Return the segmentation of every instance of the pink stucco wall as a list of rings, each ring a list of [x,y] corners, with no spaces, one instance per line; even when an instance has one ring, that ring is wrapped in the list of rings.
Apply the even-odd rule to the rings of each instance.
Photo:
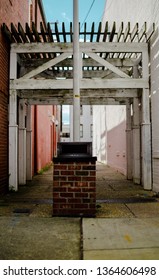
[[[107,159],[108,165],[113,167],[117,170],[126,175],[126,132],[125,134],[126,126],[126,121],[123,121],[123,122],[111,129],[112,130],[107,131]]]
[[[53,139],[52,130],[53,128],[52,123],[50,119],[50,117],[53,113],[53,106],[37,106],[37,114],[36,119],[37,117],[36,138],[36,144],[34,140],[34,142],[36,145],[37,168],[37,171],[41,169],[47,164],[51,162],[52,158],[52,153]]]

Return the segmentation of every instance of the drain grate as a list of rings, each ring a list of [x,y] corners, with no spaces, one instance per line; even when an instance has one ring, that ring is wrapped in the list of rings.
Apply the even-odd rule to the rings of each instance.
[[[25,208],[16,208],[18,209],[14,209],[13,212],[13,213],[22,214],[30,214],[32,212],[31,209]]]
[[[146,198],[148,197],[144,198],[146,197],[132,197],[128,198],[120,198],[104,199],[100,199],[95,201],[98,203],[143,203],[152,202],[156,202],[159,201],[155,198],[151,197]]]

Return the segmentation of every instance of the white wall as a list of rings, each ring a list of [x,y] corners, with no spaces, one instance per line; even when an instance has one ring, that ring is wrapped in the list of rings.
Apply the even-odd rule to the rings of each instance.
[[[140,29],[145,21],[147,22],[148,30],[150,25],[154,22],[156,25],[156,33],[154,37],[151,42],[150,56],[151,66],[151,97],[152,111],[151,109],[152,115],[152,145],[153,167],[153,189],[159,193],[159,38],[158,34],[159,20],[159,0],[107,0],[106,7],[103,19],[104,24],[107,20],[110,25],[115,21],[119,25],[123,21],[125,26],[130,21],[132,30],[134,25],[138,21]]]
[[[106,106],[102,106],[102,105],[100,106],[93,106],[93,155],[96,156],[97,156],[98,161],[102,162],[106,164],[107,164],[107,135],[106,116]]]
[[[125,134],[126,126],[126,110],[125,106],[114,105],[110,105],[104,106],[93,106],[93,117],[94,133],[93,142],[94,152],[93,150],[94,156],[97,156],[98,161],[99,161],[113,167],[122,173],[126,175],[126,132]]]
[[[134,24],[138,21],[140,25],[143,25],[145,21],[149,24],[153,22],[154,21],[158,23],[159,18],[158,17],[159,5],[159,1],[157,0],[107,0],[106,3],[106,7],[103,18],[103,22],[108,21],[111,23],[115,21],[119,26],[123,20],[125,24],[129,21]]]
[[[91,142],[93,141],[93,137],[91,137],[91,124],[93,124],[93,115],[91,113],[91,106],[87,105],[83,105],[82,107],[83,107],[82,111],[83,111],[82,115],[80,115],[80,124],[84,125],[83,126],[83,137],[80,138],[80,141],[83,142]],[[73,106],[70,106],[70,138],[72,142],[73,140]]]

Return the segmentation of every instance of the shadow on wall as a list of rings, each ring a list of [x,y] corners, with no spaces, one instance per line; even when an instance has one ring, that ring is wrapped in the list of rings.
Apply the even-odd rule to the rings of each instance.
[[[112,167],[113,167],[125,175],[126,175],[126,122],[124,119],[124,121],[120,123],[120,124],[108,131],[107,132],[107,164]]]

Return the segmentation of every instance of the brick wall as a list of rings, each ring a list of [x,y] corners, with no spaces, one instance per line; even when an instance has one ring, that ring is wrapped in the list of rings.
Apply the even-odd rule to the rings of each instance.
[[[95,216],[96,204],[96,166],[94,160],[86,162],[59,162],[58,157],[54,163],[53,182],[53,216],[84,216],[91,217]]]
[[[8,114],[9,82],[9,48],[10,48],[9,44],[4,37],[1,30],[1,25],[4,23],[10,26],[11,22],[17,27],[19,21],[25,30],[25,23],[29,21],[29,0],[18,1],[20,0],[0,0],[0,194],[5,193],[8,189]],[[40,11],[38,7],[37,16],[37,21],[38,27],[41,20]],[[35,0],[33,0],[33,16],[32,18],[35,22]]]

